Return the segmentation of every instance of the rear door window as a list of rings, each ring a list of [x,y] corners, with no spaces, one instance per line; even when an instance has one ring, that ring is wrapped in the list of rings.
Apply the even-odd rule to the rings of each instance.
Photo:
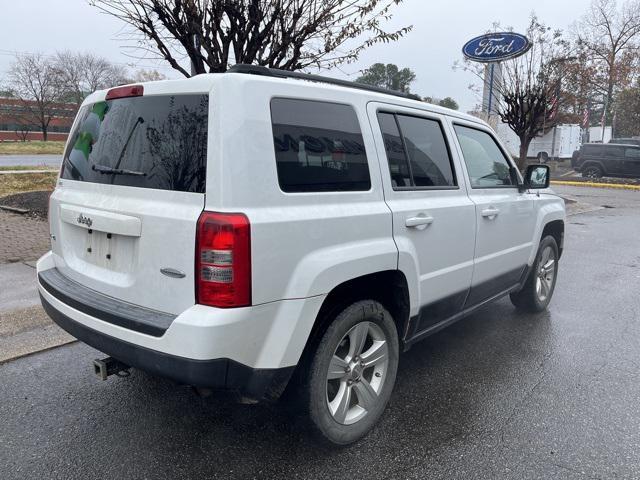
[[[63,161],[62,179],[145,188],[201,193],[205,192],[208,115],[208,95],[147,96],[113,99],[82,107],[78,114]]]
[[[620,158],[624,156],[624,147],[615,147],[607,146],[609,147],[605,147],[605,155],[612,158]]]
[[[413,185],[413,182],[409,168],[409,164],[404,147],[404,142],[401,136],[396,120],[395,115],[391,113],[378,113],[378,119],[383,137],[393,187],[409,187]]]
[[[397,115],[398,122],[403,137],[411,167],[412,176],[414,185],[418,187],[450,187],[455,185],[454,175],[449,154],[440,123],[436,120],[402,115]]]
[[[297,99],[275,98],[271,102],[271,113],[274,145],[279,184],[283,192],[363,191],[369,190],[371,186],[368,164],[361,130],[355,110],[349,105]]]
[[[399,114],[380,112],[378,118],[383,136],[393,187],[400,189],[404,188],[427,187],[444,188],[456,186],[456,181],[447,144],[439,121],[421,117]]]

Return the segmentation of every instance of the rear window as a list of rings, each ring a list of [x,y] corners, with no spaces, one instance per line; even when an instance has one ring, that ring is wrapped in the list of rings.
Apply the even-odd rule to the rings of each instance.
[[[354,108],[347,105],[316,101],[276,98],[271,101],[271,110],[274,144],[278,176],[280,188],[285,192],[361,191],[369,190],[371,185],[366,154],[359,123]]]
[[[70,141],[64,155],[62,178],[72,180],[96,183],[188,192],[204,193],[206,180],[206,156],[208,113],[208,95],[188,95],[135,97],[104,101],[82,107],[70,136]]]

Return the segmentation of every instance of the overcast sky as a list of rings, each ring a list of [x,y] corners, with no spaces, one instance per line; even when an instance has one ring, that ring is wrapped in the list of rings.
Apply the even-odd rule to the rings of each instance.
[[[387,28],[414,25],[413,31],[396,43],[377,45],[364,52],[357,63],[342,66],[340,70],[328,74],[345,78],[355,78],[360,70],[375,62],[393,63],[413,69],[418,76],[411,90],[421,95],[440,98],[451,96],[459,102],[462,110],[470,110],[478,101],[475,94],[468,89],[468,85],[476,81],[472,75],[451,69],[454,62],[461,59],[461,47],[469,39],[486,31],[498,20],[503,27],[511,26],[517,31],[524,31],[531,13],[535,11],[539,18],[552,27],[567,30],[572,23],[586,11],[591,0],[519,0],[515,1],[495,0],[472,1],[468,0],[407,0],[395,9],[394,18]],[[174,79],[181,75],[158,60],[147,59],[140,60],[129,57],[133,52],[123,47],[129,44],[121,36],[124,27],[121,22],[88,5],[86,0],[3,0],[0,16],[0,85],[16,52],[40,52],[51,55],[57,50],[90,51],[117,63],[130,64],[135,68],[155,68]]]

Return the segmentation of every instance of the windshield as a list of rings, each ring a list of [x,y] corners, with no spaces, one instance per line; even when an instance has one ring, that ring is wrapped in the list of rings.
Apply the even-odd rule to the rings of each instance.
[[[208,104],[208,95],[186,95],[137,97],[116,99],[83,106],[79,112],[64,158],[61,178],[79,181],[178,191],[205,193]]]

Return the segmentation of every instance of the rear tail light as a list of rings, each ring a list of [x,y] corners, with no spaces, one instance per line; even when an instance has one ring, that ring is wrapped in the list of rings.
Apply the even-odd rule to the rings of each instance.
[[[197,227],[195,268],[196,282],[196,301],[200,304],[222,308],[239,307],[251,305],[251,270],[250,225],[246,216],[238,213],[218,213],[205,211],[199,217]]]

